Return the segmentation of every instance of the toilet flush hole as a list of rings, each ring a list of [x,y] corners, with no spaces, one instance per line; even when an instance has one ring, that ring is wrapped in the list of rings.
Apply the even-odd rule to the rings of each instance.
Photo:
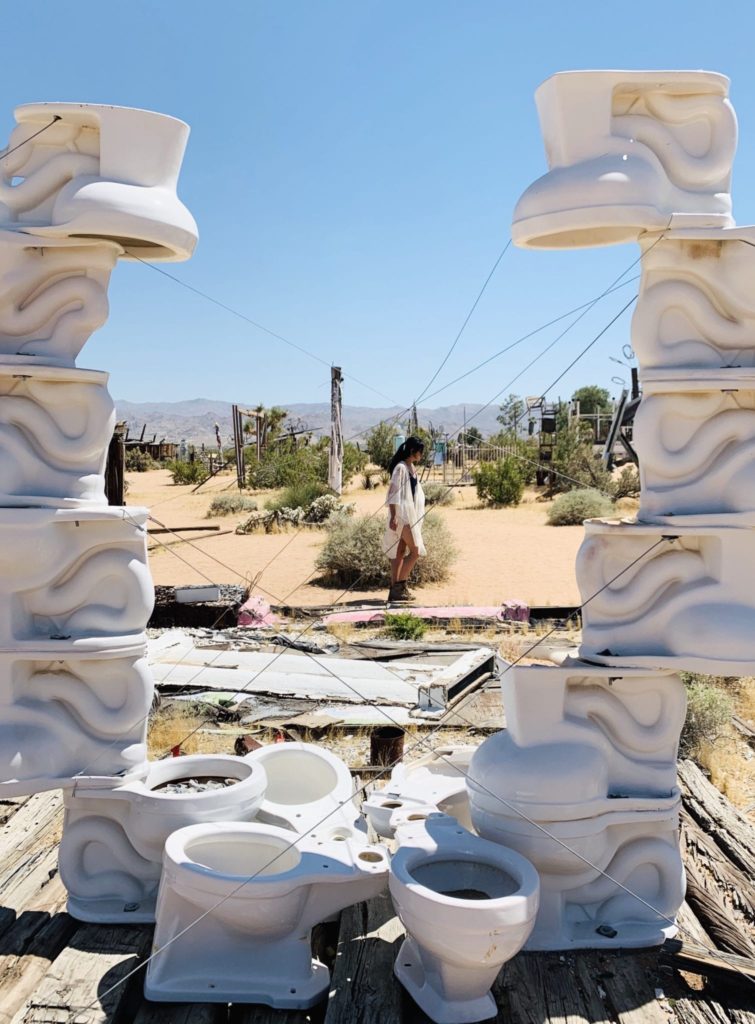
[[[383,808],[390,809],[394,809],[402,807],[404,803],[397,801],[387,801],[382,804]]]
[[[358,859],[370,863],[377,863],[382,861],[383,857],[378,853],[370,851],[365,851],[358,854]]]
[[[427,820],[427,814],[421,814],[417,813],[417,814],[408,815],[407,820],[412,821]]]

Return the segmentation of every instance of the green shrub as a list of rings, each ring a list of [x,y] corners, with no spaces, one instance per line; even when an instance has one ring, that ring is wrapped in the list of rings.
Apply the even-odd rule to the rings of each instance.
[[[362,476],[362,485],[365,490],[375,489],[376,485],[375,481],[378,476],[377,470],[371,469],[366,469]]]
[[[723,688],[723,680],[714,677],[692,673],[680,673],[687,690],[687,714],[680,740],[680,754],[695,758],[699,753],[701,744],[715,742],[727,728],[734,711],[733,699]]]
[[[504,506],[519,505],[524,489],[524,478],[515,458],[510,456],[502,460],[494,463],[482,463],[472,471],[472,475],[476,488],[478,498],[485,504],[491,506]]]
[[[315,480],[307,480],[287,486],[278,497],[269,499],[265,504],[265,508],[271,511],[279,511],[284,508],[294,509],[307,507],[318,498],[331,493],[329,488],[325,483]]]
[[[452,504],[454,500],[454,494],[453,489],[442,483],[429,483],[423,486],[426,503],[429,506],[437,505],[440,506],[447,506]]]
[[[254,448],[245,449],[247,464],[247,484],[254,489],[272,489],[316,482],[326,485],[328,477],[328,460],[330,444],[329,437],[306,443],[297,442],[295,438],[284,437],[269,446],[258,461]],[[367,464],[367,454],[350,442],[345,442],[342,466],[342,476],[344,484],[348,483],[357,472],[361,472]]]
[[[157,468],[159,465],[148,453],[135,447],[127,446],[125,450],[125,467],[126,471],[135,472],[145,472]]]
[[[641,487],[639,474],[637,470],[634,466],[625,466],[618,477],[612,483],[610,490],[614,500],[628,497],[635,498],[639,496]]]
[[[556,499],[548,512],[547,521],[549,525],[559,526],[574,525],[580,525],[587,519],[600,517],[609,515],[612,511],[613,507],[611,500],[595,489],[582,489],[569,491],[561,495]]]
[[[222,494],[214,497],[208,510],[206,517],[209,518],[223,516],[243,512],[257,511],[257,503],[254,499],[238,494]]]
[[[367,452],[372,463],[387,470],[395,450],[395,438],[397,431],[394,421],[389,423],[379,423],[368,432],[365,439]]]
[[[427,623],[422,619],[408,612],[385,614],[385,634],[392,639],[403,640],[420,640],[427,631]]]
[[[553,471],[552,483],[550,487],[551,494],[576,489],[588,489],[593,488],[607,493],[611,492],[612,480],[599,455],[595,454],[592,438],[592,428],[584,421],[562,425],[557,431],[553,457],[550,467]]]
[[[316,567],[323,572],[324,582],[339,586],[347,586],[357,583],[364,588],[388,586],[390,579],[390,564],[381,546],[386,524],[384,517],[363,516],[355,518],[336,517],[329,523],[327,540],[317,559]],[[428,555],[420,559],[413,570],[411,582],[419,585],[446,580],[457,553],[449,531],[439,516],[431,512],[425,518],[423,524],[423,536]]]
[[[167,463],[174,484],[181,485],[202,483],[209,475],[207,469],[199,459],[192,462],[179,460],[174,460]]]

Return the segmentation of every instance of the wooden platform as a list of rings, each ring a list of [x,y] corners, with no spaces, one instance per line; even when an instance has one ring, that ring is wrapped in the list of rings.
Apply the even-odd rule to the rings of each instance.
[[[425,1024],[426,1019],[393,978],[392,967],[403,933],[387,895],[344,911],[339,925],[323,931],[319,938],[333,969],[329,1000],[306,1013],[275,1011],[259,1006],[149,1004],[142,999],[142,963],[149,954],[153,928],[145,926],[114,927],[79,924],[64,912],[66,895],[57,872],[57,844],[62,824],[62,801],[57,792],[0,803],[0,1024],[306,1024]],[[687,787],[686,849],[703,846],[705,864],[694,863],[695,893],[703,908],[707,897],[734,928],[730,936],[729,966],[705,963],[705,955],[688,942],[640,953],[520,954],[501,973],[494,989],[499,1009],[496,1021],[511,1024],[572,1023],[579,1021],[631,1024],[755,1024],[755,969],[754,958],[747,953],[752,947],[752,873],[747,877],[750,849],[755,850],[755,832],[736,817],[735,849],[729,851],[722,891],[711,888],[730,836],[711,818],[708,830],[702,818],[710,817],[710,796],[691,776],[693,793]],[[701,944],[714,944],[693,910],[685,905],[683,919]]]

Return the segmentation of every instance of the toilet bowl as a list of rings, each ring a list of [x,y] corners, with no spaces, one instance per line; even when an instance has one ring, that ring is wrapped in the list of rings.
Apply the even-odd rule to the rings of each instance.
[[[283,743],[264,746],[250,753],[244,760],[250,764],[262,766],[266,772],[267,784],[265,794],[256,816],[256,821],[281,827],[312,838],[341,840],[350,839],[366,842],[366,829],[354,799],[354,785],[349,769],[343,761],[324,748],[309,743]]]
[[[520,198],[513,216],[512,237],[516,245],[532,248],[557,249],[607,245],[636,240],[642,232],[679,227],[725,227],[733,225],[730,186],[737,136],[736,118],[728,97],[728,78],[704,71],[600,71],[562,72],[551,77],[537,89],[535,96],[550,171],[531,185]]]
[[[312,958],[310,938],[311,927],[345,907],[376,895],[385,888],[388,871],[388,852],[381,847],[297,837],[288,829],[262,824],[225,822],[190,826],[173,833],[166,841],[156,918],[154,957],[149,961],[144,990],[147,998],[155,1001],[261,1003],[277,1008],[304,1009],[319,1001],[328,991],[329,969]]]
[[[267,783],[264,767],[230,755],[194,755],[152,762],[142,777],[118,785],[116,780],[99,780],[96,786],[85,780],[65,795],[65,817],[59,855],[60,875],[68,891],[68,912],[78,920],[100,923],[152,922],[165,841],[173,831],[198,823],[232,820],[242,822],[254,819]],[[222,788],[174,793],[163,787],[187,780],[235,780]]]
[[[395,812],[403,808],[406,812],[428,805],[454,818],[465,828],[472,829],[466,780],[466,775],[471,759],[477,748],[473,745],[441,747],[407,764],[398,764],[392,770],[390,779],[384,788],[373,792],[362,807],[376,833],[383,838],[392,838],[395,832],[392,823]]]
[[[422,1010],[437,1024],[466,1024],[494,1017],[498,1011],[490,989],[501,967],[520,950],[534,926],[539,900],[539,880],[535,868],[520,854],[472,834],[447,815],[393,817],[399,849],[392,858],[389,885],[394,907],[407,932],[394,966],[395,975]]]
[[[54,238],[93,238],[116,241],[127,255],[149,260],[184,260],[190,257],[197,242],[197,227],[192,216],[176,195],[176,186],[190,127],[176,118],[145,110],[94,104],[49,102],[22,105],[14,110],[17,123],[9,142],[14,151],[2,161],[3,180],[0,184],[0,220],[3,226]]]

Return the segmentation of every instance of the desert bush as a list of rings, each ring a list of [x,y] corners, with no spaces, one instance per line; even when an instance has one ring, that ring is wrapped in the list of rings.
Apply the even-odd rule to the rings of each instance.
[[[223,516],[243,512],[257,511],[257,503],[254,499],[238,494],[222,494],[214,497],[206,515],[207,518]]]
[[[328,478],[328,460],[330,441],[328,437],[306,443],[297,442],[295,438],[285,437],[270,445],[264,452],[261,459],[257,460],[255,451],[250,448],[245,452],[248,461],[247,480],[250,489],[271,489],[294,486],[317,482],[325,485]],[[367,454],[350,442],[345,442],[342,466],[343,483],[348,483],[355,474],[362,471],[367,463]]]
[[[697,759],[701,745],[714,743],[726,730],[734,710],[732,696],[722,688],[722,682],[719,678],[692,673],[681,673],[687,692],[687,714],[680,740],[680,754]]]
[[[365,439],[367,452],[372,463],[386,470],[393,456],[395,448],[394,439],[397,432],[394,423],[379,423],[368,432]]]
[[[125,450],[125,470],[132,472],[145,472],[153,469],[158,468],[159,464],[146,452],[134,447],[127,446]]]
[[[610,490],[615,501],[624,498],[635,498],[639,496],[641,487],[639,474],[636,468],[632,466],[625,466],[617,478],[612,483]]]
[[[400,640],[419,640],[425,635],[427,628],[427,623],[422,619],[408,612],[385,614],[385,634],[390,638]]]
[[[472,475],[476,488],[478,498],[485,504],[491,506],[502,506],[519,505],[524,489],[524,478],[515,458],[508,457],[500,461],[493,463],[482,463],[472,471]]]
[[[325,525],[334,517],[346,517],[352,515],[356,506],[352,504],[345,505],[336,495],[326,494],[316,498],[306,506],[277,506],[262,512],[254,512],[236,528],[236,533],[245,534],[263,530],[268,533],[280,532],[293,526],[321,527]]]
[[[449,487],[441,483],[429,483],[423,486],[426,503],[429,506],[435,505],[442,506],[447,506],[452,504],[454,500],[454,491]]]
[[[382,549],[385,521],[383,517],[364,517],[351,518],[335,517],[329,522],[327,540],[317,559],[316,567],[323,572],[324,581],[340,586],[346,586],[356,583],[365,588],[387,586],[390,581],[390,564]],[[412,574],[412,582],[419,585],[446,580],[457,553],[449,531],[438,515],[431,512],[426,515],[423,524],[423,535],[428,554],[419,560]]]
[[[278,497],[269,499],[265,503],[265,508],[270,511],[278,511],[284,508],[293,509],[309,507],[316,499],[331,493],[326,483],[316,480],[306,480],[286,487]]]
[[[362,485],[365,490],[373,489],[376,485],[375,481],[378,476],[377,470],[371,469],[366,469],[362,476]]]
[[[204,465],[199,459],[192,462],[179,460],[174,460],[167,463],[174,484],[179,485],[196,484],[205,480],[210,475]]]
[[[587,519],[609,515],[613,508],[611,500],[597,490],[591,489],[582,489],[569,491],[559,496],[548,511],[547,521],[549,525],[559,526],[572,525],[580,525]]]

